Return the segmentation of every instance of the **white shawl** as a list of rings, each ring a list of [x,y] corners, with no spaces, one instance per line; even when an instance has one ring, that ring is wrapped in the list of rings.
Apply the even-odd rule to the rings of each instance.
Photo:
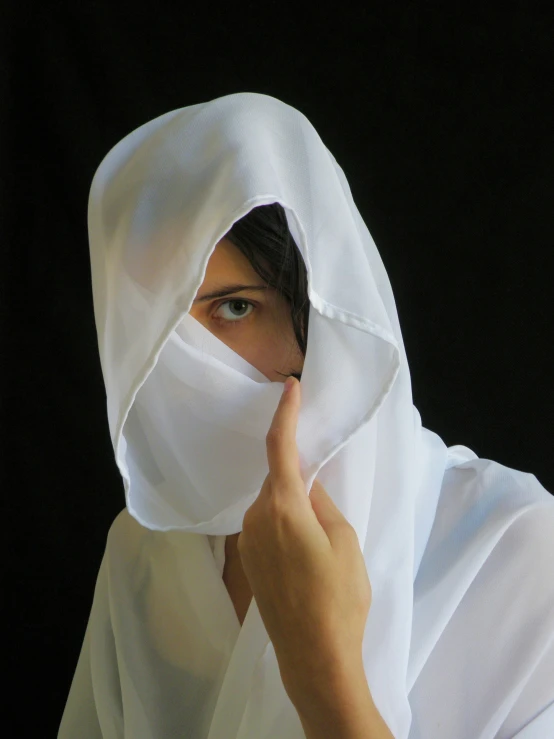
[[[412,398],[409,370],[391,286],[377,248],[355,205],[345,175],[308,120],[296,109],[263,94],[241,93],[172,111],[132,131],[107,154],[94,176],[89,199],[89,233],[95,317],[113,448],[124,485],[127,506],[110,529],[85,638],[58,737],[67,739],[298,739],[304,736],[298,716],[283,688],[275,655],[253,598],[242,629],[222,580],[225,535],[240,532],[244,513],[256,497],[268,471],[264,440],[282,391],[188,314],[215,245],[239,218],[256,206],[278,201],[285,208],[288,225],[306,263],[311,305],[297,440],[307,493],[316,476],[357,532],[372,587],[372,602],[363,642],[363,661],[374,702],[397,739],[499,739],[516,736],[527,739],[554,738],[554,585],[545,572],[554,572],[554,500],[535,477],[480,458],[464,446],[447,448],[436,434],[423,428]]]

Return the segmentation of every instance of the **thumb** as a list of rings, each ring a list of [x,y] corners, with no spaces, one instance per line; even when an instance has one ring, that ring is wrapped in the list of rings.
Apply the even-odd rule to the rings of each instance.
[[[312,485],[310,493],[310,501],[314,512],[320,524],[327,533],[329,528],[338,523],[342,523],[346,520],[334,502],[321,483],[316,479]]]
[[[347,561],[352,562],[353,552],[359,549],[358,539],[355,530],[336,505],[323,486],[316,479],[312,486],[309,496],[315,516],[326,534],[333,549],[337,553],[345,557]]]

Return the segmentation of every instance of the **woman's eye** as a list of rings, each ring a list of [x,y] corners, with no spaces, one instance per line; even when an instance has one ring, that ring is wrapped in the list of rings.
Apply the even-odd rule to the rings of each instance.
[[[248,316],[251,315],[252,311],[245,314],[244,310],[244,306],[254,309],[255,305],[251,302],[243,299],[233,299],[225,301],[219,305],[215,315],[217,318],[229,323],[235,323],[239,322]],[[231,308],[227,311],[222,310],[227,306],[231,306]]]

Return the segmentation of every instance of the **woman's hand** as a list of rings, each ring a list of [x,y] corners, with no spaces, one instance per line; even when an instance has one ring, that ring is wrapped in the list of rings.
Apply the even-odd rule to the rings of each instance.
[[[365,626],[371,603],[371,586],[355,530],[340,512],[321,484],[315,480],[308,498],[300,472],[296,433],[301,393],[300,383],[292,377],[292,388],[284,391],[266,438],[269,471],[259,495],[244,516],[243,529],[237,541],[239,555],[266,630],[274,646],[285,688],[290,693],[318,680],[332,689],[330,681],[352,667],[362,667],[362,644]]]

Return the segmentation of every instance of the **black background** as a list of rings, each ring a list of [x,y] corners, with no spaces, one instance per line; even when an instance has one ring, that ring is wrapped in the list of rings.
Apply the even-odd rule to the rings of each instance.
[[[14,652],[7,673],[13,692],[28,710],[14,704],[13,736],[55,736],[79,654],[108,528],[124,505],[123,486],[113,459],[93,315],[86,217],[88,190],[96,167],[108,150],[135,127],[168,111],[238,91],[268,93],[299,109],[310,119],[347,174],[357,205],[379,248],[393,286],[411,370],[414,400],[425,426],[438,433],[448,445],[465,444],[482,457],[534,474],[549,491],[554,491],[552,452],[552,373],[553,117],[548,107],[553,61],[549,4],[513,3],[503,10],[439,3],[340,3],[330,11],[273,1],[230,4],[67,2],[3,4],[1,25],[1,219],[4,332],[2,362],[4,372],[3,475],[8,511],[4,531],[10,578],[4,588],[4,605],[13,622],[7,639]]]

